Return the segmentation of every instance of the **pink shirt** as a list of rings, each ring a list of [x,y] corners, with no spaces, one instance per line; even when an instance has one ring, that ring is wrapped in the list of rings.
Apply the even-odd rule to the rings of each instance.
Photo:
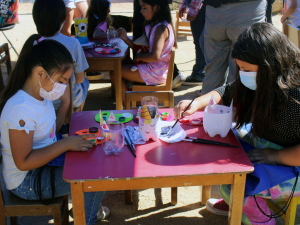
[[[107,30],[107,22],[105,21],[101,22],[100,22],[96,28],[99,28],[100,29],[104,32],[108,31]]]

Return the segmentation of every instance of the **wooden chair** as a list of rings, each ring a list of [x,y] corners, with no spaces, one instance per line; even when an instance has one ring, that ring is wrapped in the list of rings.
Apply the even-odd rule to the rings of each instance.
[[[165,104],[167,101],[167,106],[163,105],[159,105],[159,108],[174,108],[174,92],[172,91],[151,91],[139,92],[127,91],[125,95],[125,108],[126,110],[133,109],[137,109],[136,104],[136,102],[140,102],[141,98],[140,100],[141,96],[142,98],[146,96],[154,96],[158,98],[159,102]]]
[[[291,201],[290,205],[285,214],[284,214],[280,217],[286,222],[283,224],[288,225],[294,225],[296,216],[297,206],[298,205],[300,204],[300,197],[293,197]],[[268,198],[267,202],[268,206],[276,213],[280,211],[282,207],[286,204],[287,199],[277,200],[279,201],[269,200]]]
[[[300,29],[293,26],[294,25],[289,24],[289,22],[287,21],[281,26],[283,26],[283,30],[282,28],[284,34],[299,48],[300,46]]]
[[[5,186],[1,187],[1,182],[0,185],[0,225],[6,225],[6,217],[9,217],[11,225],[17,225],[17,216],[36,216],[49,215],[53,215],[54,221],[54,225],[69,225],[68,217],[69,219],[68,208],[68,196],[66,195],[62,197],[55,198],[53,203],[49,205],[44,205],[39,202],[41,201],[37,201],[25,200],[20,198],[13,194],[11,191],[7,190]],[[0,156],[0,166],[2,161],[2,156]]]
[[[166,107],[170,108],[174,108],[174,92],[172,91],[149,91],[133,92],[127,91],[125,95],[125,99],[126,103],[125,104],[125,109],[128,110],[132,109],[136,109],[136,102],[140,101],[140,97],[150,96],[154,96],[158,98],[160,102],[165,104],[167,101],[167,105],[159,106],[159,108],[166,108]],[[129,205],[133,203],[132,198],[132,191],[130,190],[126,190],[125,193],[125,204]],[[177,187],[172,187],[171,190],[172,199],[172,203],[174,206],[177,202]]]
[[[5,63],[7,68],[7,76],[9,76],[12,70],[11,60],[10,58],[9,47],[7,43],[6,43],[1,46],[0,47],[0,64]],[[4,89],[5,83],[3,79],[3,75],[2,70],[0,65],[0,93]]]
[[[72,83],[70,78],[69,80],[70,92],[70,104],[67,115],[66,116],[63,123],[66,124],[70,124],[72,114],[75,112],[82,111],[82,108],[80,107],[74,108],[73,103],[72,87]]]
[[[176,32],[175,36],[177,40],[178,39],[178,35],[188,36],[192,36],[190,25],[190,22],[188,21],[180,21],[179,14],[178,10],[176,13]],[[180,27],[185,27],[183,28],[178,28]]]
[[[133,92],[138,91],[171,91],[172,89],[173,74],[174,66],[175,53],[175,49],[173,46],[171,53],[171,55],[169,63],[168,72],[166,82],[165,84],[153,85],[147,85],[143,84],[133,85],[132,90]],[[168,107],[168,103],[166,102],[165,101],[165,106]],[[135,106],[133,105],[133,107],[137,107]]]

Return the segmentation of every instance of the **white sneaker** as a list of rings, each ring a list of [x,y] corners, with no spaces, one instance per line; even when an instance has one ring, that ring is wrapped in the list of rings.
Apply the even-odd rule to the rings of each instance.
[[[210,212],[216,215],[224,216],[228,216],[229,208],[228,204],[222,199],[219,199],[211,198],[207,200],[206,205],[206,209]]]

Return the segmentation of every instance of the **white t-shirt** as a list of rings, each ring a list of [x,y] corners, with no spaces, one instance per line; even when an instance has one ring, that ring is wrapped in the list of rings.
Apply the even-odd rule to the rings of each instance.
[[[298,4],[298,7],[294,13],[288,17],[288,21],[290,21],[293,26],[298,27],[300,26],[300,0],[297,0]],[[289,0],[287,2],[287,8],[289,8],[291,4],[291,1]]]
[[[52,101],[46,100],[41,101],[31,96],[22,90],[19,90],[16,94],[9,99],[5,105],[1,114],[0,123],[3,161],[3,174],[7,189],[9,190],[17,188],[23,181],[28,171],[21,171],[17,168],[13,159],[10,144],[9,133],[9,129],[25,130],[28,134],[30,130],[34,131],[32,150],[45,147],[56,141],[56,116]],[[21,127],[19,123],[20,119],[25,122],[25,126]]]

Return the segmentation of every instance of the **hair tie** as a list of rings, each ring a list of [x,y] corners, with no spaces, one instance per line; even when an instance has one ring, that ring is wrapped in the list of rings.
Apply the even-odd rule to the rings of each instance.
[[[106,0],[109,2],[109,7],[111,7],[111,3],[110,0]]]
[[[99,18],[95,13],[94,16],[96,19],[100,19]]]
[[[45,39],[42,37],[40,38],[37,40],[36,40],[33,42],[33,46],[39,43]]]

